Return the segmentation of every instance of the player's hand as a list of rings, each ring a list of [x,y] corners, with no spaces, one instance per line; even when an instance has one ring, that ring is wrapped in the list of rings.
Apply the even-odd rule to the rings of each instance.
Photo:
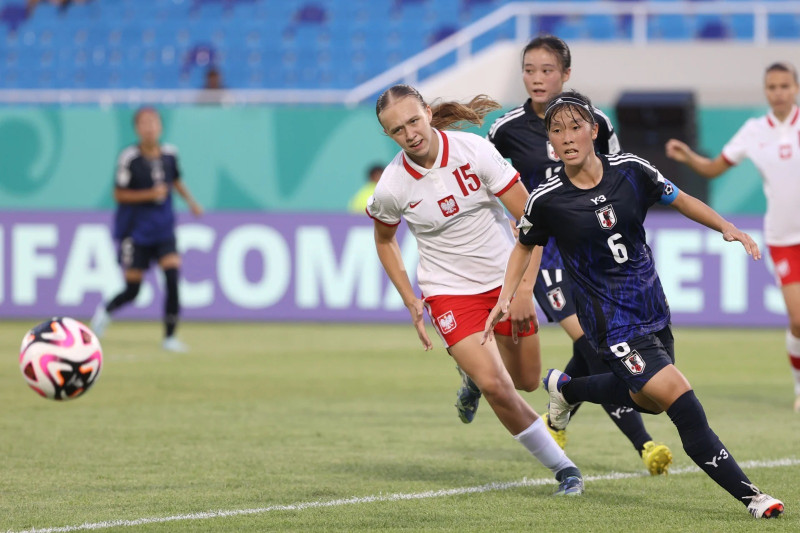
[[[738,241],[742,243],[747,253],[752,256],[755,261],[761,259],[761,253],[757,245],[750,235],[738,229],[731,223],[730,223],[722,230],[723,239],[728,242]]]
[[[424,305],[421,299],[415,299],[411,304],[407,306],[412,318],[412,321],[417,331],[418,336],[426,352],[432,349],[432,343],[426,331],[424,317]]]
[[[493,338],[493,331],[495,326],[501,321],[508,319],[509,305],[509,301],[505,299],[503,300],[499,300],[492,310],[487,318],[481,340],[482,345],[486,343],[489,340]]]
[[[204,212],[203,208],[198,204],[194,202],[190,204],[190,209],[192,213],[195,217],[200,217]]]
[[[151,188],[152,193],[154,202],[163,202],[166,198],[169,192],[168,186],[164,183],[158,183]]]
[[[516,297],[510,302],[508,319],[512,322],[512,339],[515,344],[518,342],[518,332],[527,333],[533,327],[534,333],[538,332],[538,321],[531,293],[526,296]]]
[[[686,163],[689,161],[692,151],[687,144],[676,139],[669,139],[665,146],[665,152],[666,156],[681,163]]]

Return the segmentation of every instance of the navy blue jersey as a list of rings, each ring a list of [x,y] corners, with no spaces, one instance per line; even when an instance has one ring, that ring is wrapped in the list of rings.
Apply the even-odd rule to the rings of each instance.
[[[548,138],[543,119],[538,116],[533,109],[530,98],[524,104],[504,114],[493,123],[487,136],[488,140],[493,143],[503,157],[509,159],[520,175],[523,183],[530,193],[562,166]],[[598,134],[595,144],[595,151],[602,154],[616,154],[621,152],[619,140],[608,117],[595,108],[595,120],[598,125]],[[562,261],[555,246],[551,243],[543,252],[541,267],[547,269],[562,268]]]
[[[115,180],[115,187],[133,190],[147,190],[159,183],[165,183],[171,191],[162,202],[120,203],[117,208],[114,227],[114,239],[121,240],[130,237],[136,245],[154,245],[174,239],[175,216],[172,204],[171,189],[172,184],[181,178],[176,149],[169,145],[162,145],[160,158],[148,159],[143,156],[138,146],[134,145],[123,150],[118,158]]]
[[[520,223],[520,242],[527,245],[544,245],[552,236],[560,252],[565,268],[572,277],[576,312],[583,330],[597,348],[606,348],[638,336],[659,331],[670,323],[670,311],[655,266],[651,251],[647,244],[643,223],[649,207],[663,198],[669,201],[677,194],[672,185],[648,162],[632,154],[619,154],[610,156],[599,155],[603,166],[603,175],[598,185],[590,189],[581,189],[575,186],[561,169],[532,192],[526,205],[525,214]]]

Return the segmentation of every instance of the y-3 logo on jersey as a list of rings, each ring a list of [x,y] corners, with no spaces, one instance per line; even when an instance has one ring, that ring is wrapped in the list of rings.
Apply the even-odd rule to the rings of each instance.
[[[607,205],[595,211],[597,217],[600,224],[603,229],[609,229],[613,228],[616,224],[617,218],[612,205]]]
[[[606,202],[606,198],[603,194],[599,196],[591,199],[594,205],[598,205],[598,204]]]

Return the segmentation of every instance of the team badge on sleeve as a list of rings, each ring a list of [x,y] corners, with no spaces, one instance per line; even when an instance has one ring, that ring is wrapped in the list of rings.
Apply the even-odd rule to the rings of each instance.
[[[520,219],[520,220],[517,225],[517,228],[527,235],[528,231],[533,227],[530,221],[524,216]]]
[[[441,199],[438,203],[444,216],[447,217],[451,216],[459,212],[459,207],[453,195],[448,196],[448,197]]]
[[[608,205],[595,211],[597,217],[600,224],[602,228],[607,229],[613,228],[616,224],[617,218],[612,205]]]
[[[437,322],[440,331],[444,334],[449,333],[455,329],[457,325],[454,315],[452,311],[448,311],[436,318]]]
[[[641,374],[644,370],[646,365],[642,357],[636,350],[632,350],[628,356],[623,359],[623,362],[630,372],[635,375]]]

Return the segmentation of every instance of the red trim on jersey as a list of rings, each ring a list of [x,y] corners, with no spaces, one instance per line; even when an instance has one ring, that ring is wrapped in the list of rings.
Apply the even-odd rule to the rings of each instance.
[[[445,131],[440,131],[443,142],[442,150],[442,154],[441,167],[446,167],[448,163],[449,155],[449,142],[447,137],[444,132]]]
[[[369,217],[385,226],[390,227],[395,227],[399,225],[401,221],[397,221],[399,222],[395,224],[389,224],[380,220],[373,216],[369,213],[368,209],[364,208],[366,212]]]
[[[502,195],[513,187],[520,178],[520,174],[521,173],[517,172],[509,184],[500,191],[494,195],[498,197]]]
[[[410,165],[406,159],[405,153],[402,154],[404,168],[405,168],[408,173],[414,178],[416,179],[420,179],[424,176],[412,167]]]
[[[790,122],[790,125],[794,126],[797,121],[798,117],[800,114],[800,108],[797,108],[793,117]]]
[[[735,166],[735,163],[729,160],[724,154],[725,153],[722,153],[720,154],[724,161],[730,166]]]
[[[767,121],[770,127],[774,128],[775,126],[774,122],[773,122],[769,116],[767,116]]]

